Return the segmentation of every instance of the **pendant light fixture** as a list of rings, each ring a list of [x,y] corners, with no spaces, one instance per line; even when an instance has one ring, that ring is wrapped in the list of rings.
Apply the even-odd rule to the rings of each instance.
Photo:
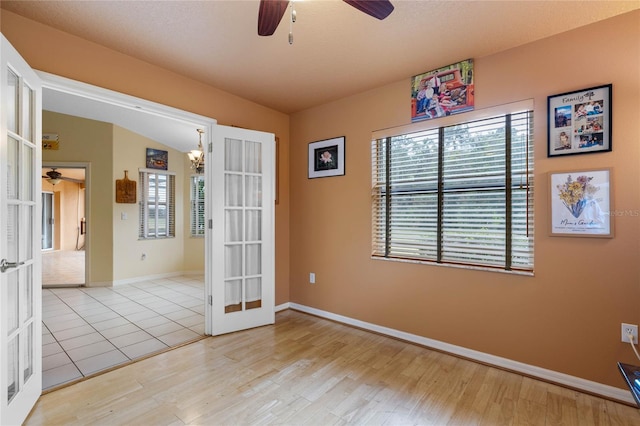
[[[190,151],[187,155],[191,163],[191,168],[200,174],[204,171],[204,151],[201,139],[202,135],[205,131],[202,129],[196,129],[199,134],[199,139],[198,148]]]

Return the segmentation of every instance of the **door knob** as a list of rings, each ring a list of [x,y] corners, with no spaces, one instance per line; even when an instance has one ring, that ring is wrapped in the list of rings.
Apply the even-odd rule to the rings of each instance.
[[[19,266],[24,264],[26,262],[9,262],[5,259],[0,260],[0,272],[3,273],[7,270],[11,268],[15,268]]]

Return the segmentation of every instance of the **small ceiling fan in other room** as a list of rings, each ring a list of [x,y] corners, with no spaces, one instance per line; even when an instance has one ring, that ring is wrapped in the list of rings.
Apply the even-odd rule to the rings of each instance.
[[[269,36],[273,34],[278,26],[289,4],[289,0],[261,0],[260,3],[258,19],[258,34],[261,36]],[[389,0],[342,0],[346,3],[366,14],[383,21],[395,9]]]
[[[47,181],[53,185],[58,184],[62,180],[80,184],[84,184],[84,180],[66,177],[56,170],[56,168],[51,168],[51,171],[46,172],[46,176],[44,175],[41,177],[48,180]]]

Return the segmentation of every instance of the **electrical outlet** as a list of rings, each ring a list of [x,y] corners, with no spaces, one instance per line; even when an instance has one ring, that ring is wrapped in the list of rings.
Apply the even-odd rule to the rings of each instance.
[[[638,343],[638,325],[637,325],[622,323],[621,326],[621,338],[622,342],[630,343],[629,336],[629,334],[632,334],[633,338],[633,343],[636,344]]]
[[[316,279],[315,275],[316,274],[311,272],[309,275],[309,280],[310,284],[315,284],[315,279]]]

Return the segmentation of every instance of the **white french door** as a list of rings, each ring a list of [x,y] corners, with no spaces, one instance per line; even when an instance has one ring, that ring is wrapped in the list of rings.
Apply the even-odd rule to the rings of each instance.
[[[273,134],[217,125],[213,129],[213,143],[211,152],[207,153],[206,163],[208,195],[207,202],[212,221],[208,246],[212,287],[212,313],[211,334],[216,335],[274,323],[275,319],[275,246],[274,241],[275,161],[275,139]]]
[[[40,164],[41,160],[41,87],[39,78],[6,39],[3,35],[0,53],[1,86],[0,136],[0,425],[22,424],[41,393],[42,387],[41,360],[41,330],[42,324],[41,301],[41,194]]]

